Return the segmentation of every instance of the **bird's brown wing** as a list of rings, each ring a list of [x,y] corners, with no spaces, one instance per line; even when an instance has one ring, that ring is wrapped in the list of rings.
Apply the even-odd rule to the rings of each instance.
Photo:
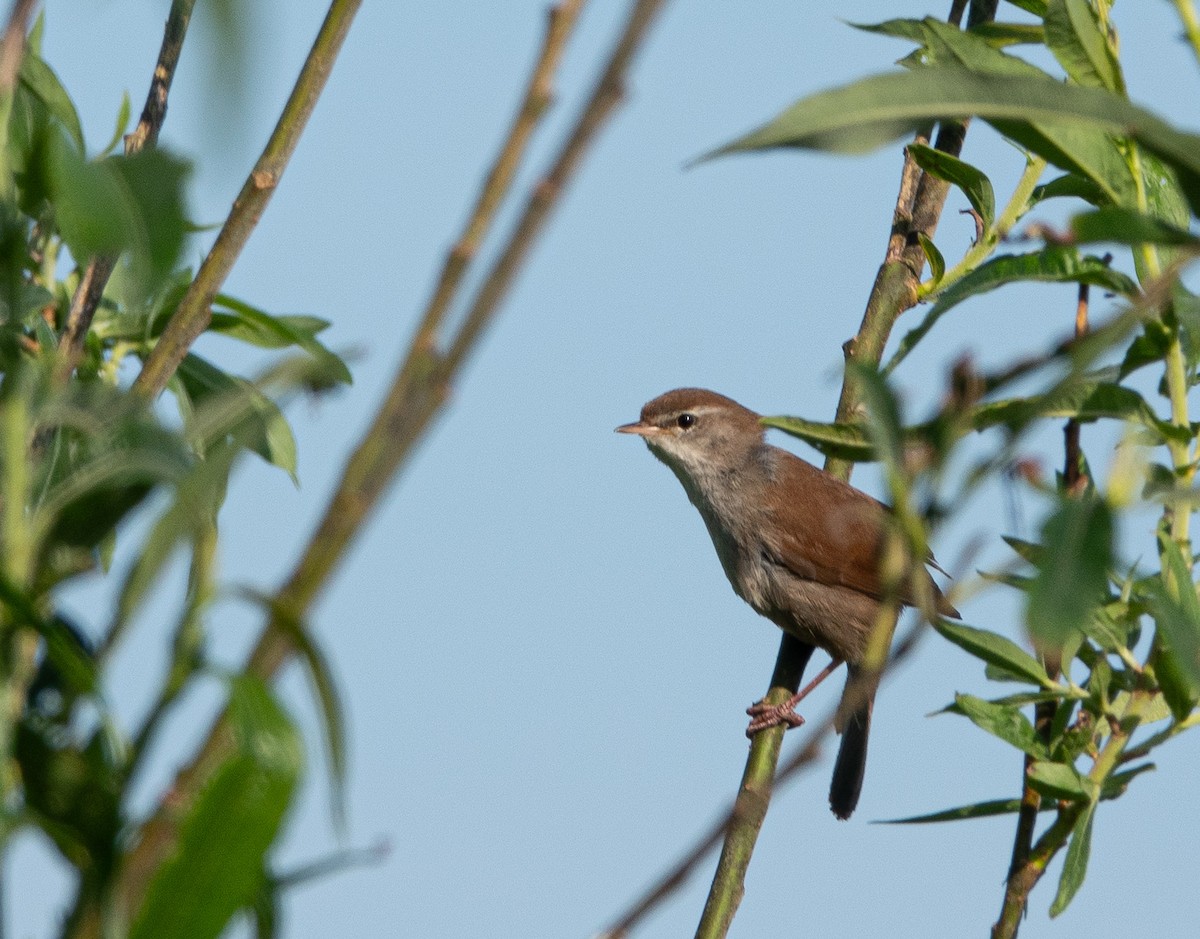
[[[881,600],[884,592],[879,570],[889,509],[873,498],[787,452],[778,449],[779,458],[774,467],[777,483],[783,491],[802,491],[808,495],[803,503],[776,508],[777,523],[772,529],[780,534],[778,543],[773,545],[778,561],[799,577],[827,585],[840,586]],[[934,594],[941,614],[953,616],[958,615],[934,585]],[[916,601],[906,583],[899,592],[901,601],[911,605]]]

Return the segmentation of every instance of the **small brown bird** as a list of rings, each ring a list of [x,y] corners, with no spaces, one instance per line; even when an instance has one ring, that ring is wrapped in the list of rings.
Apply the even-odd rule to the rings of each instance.
[[[803,721],[792,710],[797,700],[843,661],[848,665],[847,687],[859,672],[884,594],[879,567],[886,529],[887,506],[791,453],[766,443],[759,415],[724,396],[704,389],[684,388],[668,392],[644,405],[638,422],[617,427],[618,432],[642,436],[652,453],[674,472],[704,520],[724,570],[735,592],[755,610],[809,647],[821,647],[834,661],[813,683],[781,708],[754,705],[748,734],[783,721],[794,727]],[[865,702],[837,722],[842,737],[829,794],[832,811],[843,820],[855,809],[862,787],[874,689]],[[929,579],[938,614],[955,617],[959,614]],[[905,587],[898,598],[907,605],[915,602]]]

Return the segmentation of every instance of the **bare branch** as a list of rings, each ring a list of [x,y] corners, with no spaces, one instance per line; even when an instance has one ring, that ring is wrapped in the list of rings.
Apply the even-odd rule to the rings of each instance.
[[[530,243],[576,169],[599,128],[620,98],[614,92],[664,0],[637,0],[598,86],[547,178],[555,180],[553,188],[543,183],[528,205],[511,241],[526,240],[516,249],[510,241],[488,279],[490,300],[477,298],[444,359],[430,344],[433,332],[420,329],[376,417],[346,465],[339,484],[318,527],[291,576],[275,597],[272,615],[246,665],[246,672],[265,679],[273,677],[294,651],[290,634],[279,626],[282,617],[301,618],[336,571],[346,551],[442,405],[451,379],[495,312],[506,285],[526,257]],[[176,846],[180,817],[176,806],[188,804],[230,753],[232,738],[227,716],[218,717],[192,762],[183,768],[123,864],[117,889],[118,908],[127,914],[136,909],[153,873]],[[556,34],[552,43],[548,40],[530,85],[535,96],[544,96],[550,72],[538,76],[546,56],[556,62],[567,33],[561,29],[578,10],[572,5],[566,13],[551,14],[549,29]],[[489,218],[494,209],[482,207],[494,194],[487,183],[465,239],[473,236],[475,220]],[[525,148],[512,138],[526,133],[520,117],[502,150]],[[436,291],[425,320],[441,321]],[[143,382],[144,392],[157,387],[158,376]],[[500,169],[497,178],[512,178],[512,170]]]
[[[37,0],[15,0],[7,23],[0,41],[0,98],[7,97],[15,88],[25,47],[26,38],[34,9],[37,5]]]

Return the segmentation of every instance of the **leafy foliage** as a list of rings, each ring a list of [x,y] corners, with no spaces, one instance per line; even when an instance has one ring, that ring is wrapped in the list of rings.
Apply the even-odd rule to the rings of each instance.
[[[901,423],[891,392],[873,390],[861,421],[831,425],[791,416],[765,421],[839,458],[883,461],[897,503],[923,493],[924,520],[939,521],[1000,470],[1031,430],[1049,420],[1112,422],[1126,427],[1126,449],[1145,453],[1145,459],[1119,461],[1106,490],[1080,454],[1055,488],[1026,476],[1051,502],[1036,542],[1008,539],[1018,557],[1007,569],[986,575],[985,581],[1023,594],[1024,616],[1018,632],[1033,650],[996,630],[934,621],[936,631],[983,664],[990,678],[1026,687],[992,701],[960,693],[947,711],[964,716],[1027,762],[1027,787],[1056,818],[1038,843],[1048,856],[1065,849],[1065,861],[1050,915],[1064,911],[1085,882],[1099,801],[1123,796],[1133,779],[1152,764],[1127,765],[1195,724],[1200,691],[1200,612],[1190,536],[1198,425],[1188,418],[1187,390],[1197,382],[1196,302],[1179,277],[1200,252],[1194,230],[1200,209],[1200,136],[1176,127],[1129,100],[1107,0],[1026,0],[1015,4],[1038,19],[1035,24],[991,23],[965,32],[933,19],[900,19],[857,27],[901,39],[914,46],[901,63],[906,72],[878,74],[802,99],[763,126],[709,153],[709,157],[775,148],[797,147],[850,153],[871,149],[936,122],[982,118],[1025,154],[1025,176],[1000,209],[986,170],[917,142],[907,154],[923,171],[960,189],[981,223],[981,236],[957,263],[922,234],[920,246],[933,276],[921,289],[933,306],[900,343],[881,375],[895,381],[909,352],[931,335],[938,323],[984,293],[1033,282],[1069,283],[1106,289],[1124,304],[1110,320],[1044,354],[982,376],[964,362],[937,413],[920,423]],[[1160,569],[1121,574],[1116,534],[1123,514],[1140,508],[1139,495],[1165,507],[1156,547]],[[999,434],[1000,454],[977,459],[965,474],[949,472],[956,444],[971,432]],[[1022,798],[1002,798],[903,820],[909,822],[953,821],[1021,811]],[[1038,205],[1055,197],[1083,203],[1064,233],[1036,221]],[[1161,405],[1124,383],[1133,372],[1157,363],[1163,372]],[[1042,247],[1023,253],[1000,253],[1005,236],[1022,219]],[[1080,247],[1099,243],[1124,247],[1137,279]],[[1043,47],[1062,70],[1058,75],[1017,54],[1031,46]],[[1017,380],[1025,384],[1019,397],[1002,397]],[[1138,641],[1147,627],[1154,628],[1149,649]],[[1062,173],[1042,183],[1047,165]],[[1037,722],[1025,713],[1036,704]]]
[[[213,563],[219,537],[218,516],[232,472],[250,452],[296,477],[296,445],[282,407],[297,394],[319,392],[351,380],[347,366],[319,338],[329,321],[310,315],[274,315],[236,297],[218,295],[210,331],[271,352],[268,369],[255,380],[232,374],[213,361],[191,354],[171,382],[179,420],[131,392],[125,366],[150,355],[194,273],[179,265],[194,227],[187,213],[188,160],[156,147],[113,153],[129,123],[129,100],[123,101],[113,141],[98,154],[89,148],[71,96],[38,52],[39,22],[24,52],[17,81],[0,108],[0,561],[0,678],[5,688],[0,718],[2,829],[7,835],[23,826],[39,827],[80,875],[80,899],[68,929],[108,908],[112,880],[130,844],[143,835],[131,806],[131,787],[163,721],[185,690],[213,672],[205,652],[206,623],[217,588]],[[303,751],[297,729],[268,689],[251,676],[232,676],[227,681],[236,751],[196,802],[186,807],[179,852],[155,873],[130,929],[137,936],[218,936],[233,916],[257,903],[270,876],[268,858],[301,776]],[[167,668],[148,716],[139,726],[124,728],[107,706],[102,675],[148,594],[181,559],[190,572]],[[117,541],[129,536],[134,517],[148,529],[107,623],[70,623],[58,610],[58,592],[75,578],[106,569]],[[300,626],[294,625],[326,711],[338,775],[345,772],[337,696],[320,650]],[[97,296],[89,298],[85,270],[112,270]],[[70,348],[72,331],[81,328],[78,351]]]

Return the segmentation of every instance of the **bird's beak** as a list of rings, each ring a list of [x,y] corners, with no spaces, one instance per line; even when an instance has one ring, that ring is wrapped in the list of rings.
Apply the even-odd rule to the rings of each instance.
[[[638,435],[644,437],[649,437],[659,435],[662,431],[657,427],[647,423],[637,422],[624,425],[615,428],[615,432],[621,433]]]

